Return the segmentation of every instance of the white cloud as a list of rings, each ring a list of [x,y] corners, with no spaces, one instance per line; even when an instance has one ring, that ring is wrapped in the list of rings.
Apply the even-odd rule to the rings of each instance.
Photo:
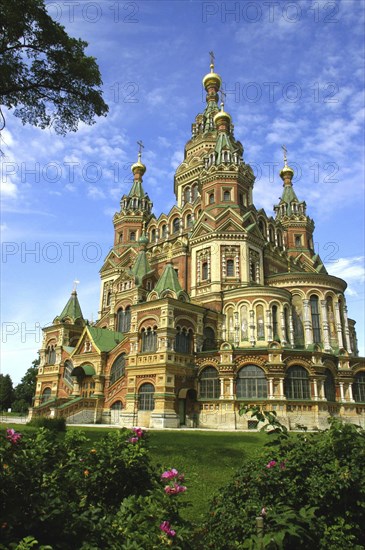
[[[355,256],[357,257],[345,258],[340,258],[336,261],[327,265],[327,269],[331,275],[337,276],[349,282],[356,283],[360,284],[365,282],[365,256]]]

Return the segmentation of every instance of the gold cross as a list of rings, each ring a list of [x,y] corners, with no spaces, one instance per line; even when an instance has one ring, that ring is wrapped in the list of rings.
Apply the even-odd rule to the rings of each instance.
[[[280,146],[282,147],[284,154],[284,165],[287,166],[287,149],[285,145]]]
[[[209,53],[211,60],[210,59],[210,64],[211,72],[215,71],[214,70],[214,64],[215,58],[214,53],[215,52],[211,51]]]
[[[138,159],[140,162],[142,153],[142,148],[144,148],[144,146],[141,140],[136,142],[139,146]]]

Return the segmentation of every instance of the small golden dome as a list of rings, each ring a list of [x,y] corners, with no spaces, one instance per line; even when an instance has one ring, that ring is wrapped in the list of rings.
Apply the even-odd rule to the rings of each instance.
[[[213,63],[210,66],[211,72],[204,76],[202,82],[204,86],[206,90],[207,89],[209,85],[214,85],[219,89],[222,84],[222,81],[221,76],[214,72],[213,73],[214,67]]]
[[[220,119],[226,119],[229,123],[232,120],[230,115],[226,112],[222,110],[221,109],[214,117],[214,123],[217,124]]]
[[[146,171],[146,167],[141,161],[141,153],[138,153],[138,158],[137,162],[132,165],[131,168],[132,173],[135,174],[135,172],[139,171],[143,175]]]
[[[282,177],[282,179],[285,174],[291,174],[292,177],[294,174],[294,170],[286,164],[285,164],[281,171],[280,172],[280,177]]]

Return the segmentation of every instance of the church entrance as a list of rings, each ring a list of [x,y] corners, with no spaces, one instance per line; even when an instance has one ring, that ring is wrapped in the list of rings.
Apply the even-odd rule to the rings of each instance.
[[[187,388],[183,388],[179,391],[178,398],[178,411],[180,423],[180,426],[195,427],[196,420],[195,417],[196,412],[195,407],[197,395],[196,390]]]

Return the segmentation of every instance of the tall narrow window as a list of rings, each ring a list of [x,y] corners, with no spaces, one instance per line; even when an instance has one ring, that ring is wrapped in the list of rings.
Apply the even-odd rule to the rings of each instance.
[[[288,307],[285,306],[284,309],[284,316],[285,334],[285,338],[286,342],[290,342],[290,337],[289,322],[289,312]]]
[[[135,231],[131,231],[130,234],[130,240],[131,242],[135,242],[136,240],[136,233]]]
[[[258,305],[256,308],[256,315],[257,335],[257,339],[260,340],[264,340],[265,338],[264,314],[264,310],[262,305]]]
[[[226,271],[227,277],[234,277],[235,273],[234,272],[234,260],[232,259],[228,259],[226,262]]]
[[[234,316],[233,308],[231,307],[227,309],[226,314],[226,321],[227,337],[228,341],[233,342],[234,342],[235,338]]]
[[[354,379],[353,388],[353,393],[355,402],[365,402],[365,372],[360,372],[355,375]]]
[[[125,353],[123,353],[117,357],[113,363],[110,373],[110,385],[114,384],[116,381],[125,375]]]
[[[42,394],[42,401],[43,403],[51,399],[51,388],[47,387],[48,388],[45,388]]]
[[[155,228],[151,230],[151,241],[153,244],[156,240],[156,230]]]
[[[152,328],[148,326],[147,330],[143,328],[142,331],[142,352],[145,352],[156,351],[157,347],[157,336],[156,327]]]
[[[207,262],[203,262],[202,265],[202,280],[207,280],[208,278],[208,264]]]
[[[129,332],[130,328],[131,318],[131,307],[127,306],[124,311],[122,308],[118,310],[117,315],[117,331],[122,333]]]
[[[138,406],[139,410],[144,411],[150,411],[154,409],[154,386],[150,383],[143,383],[139,389],[138,396]]]
[[[301,297],[298,295],[294,295],[292,300],[293,310],[292,310],[294,330],[294,339],[296,347],[300,347],[304,346],[304,339],[303,316],[303,305]]]
[[[173,230],[173,233],[179,232],[180,226],[180,219],[178,218],[174,218],[172,226]]]
[[[320,343],[321,341],[321,332],[320,317],[318,305],[318,298],[316,295],[312,295],[310,298],[311,315],[312,319],[313,341],[315,343]]]
[[[64,379],[69,383],[67,384],[73,385],[73,380],[71,374],[72,372],[74,367],[73,364],[70,360],[66,360],[64,364],[64,371],[63,375]]]
[[[176,327],[175,346],[175,351],[182,353],[191,353],[192,349],[192,333],[190,329],[188,332],[186,328],[181,329],[180,327]]]
[[[285,396],[289,399],[310,399],[310,393],[309,376],[307,370],[300,366],[294,366],[288,368],[285,378],[284,383],[284,390]]]
[[[248,310],[246,304],[241,307],[241,334],[241,340],[245,341],[248,340]]]
[[[231,199],[231,195],[230,191],[226,190],[225,192],[224,190],[223,196],[223,200],[226,201],[230,201]]]
[[[209,204],[213,204],[215,202],[214,199],[214,193],[210,193],[212,194],[209,194]]]
[[[272,318],[273,334],[273,338],[275,341],[279,341],[278,324],[278,307],[275,305],[273,305],[272,308]]]
[[[201,351],[208,351],[216,349],[215,333],[213,329],[210,327],[205,327],[203,333],[203,350]]]
[[[192,202],[193,202],[197,199],[198,195],[198,186],[196,183],[192,188]]]
[[[200,378],[200,398],[218,399],[220,395],[220,386],[219,381],[218,374],[217,370],[213,367],[206,367],[203,371]]]
[[[327,401],[336,401],[335,383],[334,380],[333,376],[330,370],[326,368],[325,372],[325,376],[326,376],[324,383],[324,390]]]
[[[164,239],[167,238],[167,226],[165,223],[162,227],[161,233],[161,237]]]
[[[184,201],[185,203],[189,203],[190,201],[190,187],[185,187],[184,192]]]
[[[188,214],[186,218],[186,227],[188,228],[192,227],[193,223],[192,216],[191,214]]]
[[[48,353],[47,361],[49,365],[51,365],[55,364],[56,358],[56,353],[53,345],[52,345],[50,346],[49,346],[47,351]]]

